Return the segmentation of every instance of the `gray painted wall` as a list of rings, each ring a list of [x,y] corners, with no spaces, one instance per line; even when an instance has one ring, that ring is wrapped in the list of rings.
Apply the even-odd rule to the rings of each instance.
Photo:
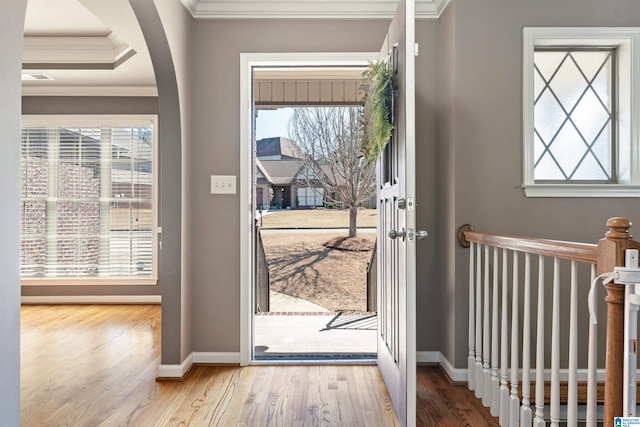
[[[22,114],[27,115],[54,115],[77,114],[158,114],[158,101],[157,97],[142,97],[108,96],[104,97],[74,96],[69,97],[59,96],[24,96],[22,99]]]
[[[625,216],[640,222],[640,199],[526,198],[521,187],[522,181],[522,28],[529,26],[640,26],[640,3],[626,0],[612,0],[605,2],[594,0],[565,0],[561,2],[539,2],[504,0],[485,2],[469,0],[456,0],[441,22],[440,39],[444,41],[440,67],[442,106],[439,133],[439,179],[449,188],[439,196],[438,202],[443,208],[442,216],[445,247],[442,264],[448,266],[444,280],[447,295],[442,305],[443,314],[456,313],[452,331],[456,341],[445,343],[445,355],[459,367],[466,366],[468,296],[467,283],[468,251],[454,246],[453,241],[457,227],[465,223],[472,223],[478,230],[509,234],[588,242],[595,242],[604,235],[606,219],[613,216]]]
[[[192,230],[190,267],[192,272],[193,336],[193,351],[240,352],[240,243],[239,202],[238,195],[209,195],[209,176],[213,174],[240,176],[240,80],[240,52],[249,52],[378,51],[386,33],[388,21],[304,21],[294,20],[214,21],[198,20],[193,22],[192,69],[192,105],[191,204],[189,212]]]
[[[189,119],[181,115],[181,100],[178,88],[177,68],[171,51],[169,38],[181,38],[184,34],[166,29],[155,2],[151,0],[129,0],[138,20],[148,46],[154,68],[158,91],[159,111],[160,162],[159,167],[160,192],[159,205],[159,223],[162,228],[159,256],[159,280],[162,288],[161,363],[167,365],[178,365],[185,359],[184,348],[184,341],[190,337],[190,331],[184,331],[183,319],[185,315],[182,298],[184,290],[188,288],[188,283],[182,281],[182,262],[183,232],[182,215],[183,171],[182,167],[183,127],[188,127]],[[167,26],[173,20],[166,19]],[[187,11],[181,9],[184,17]]]
[[[438,256],[441,230],[437,223],[438,216],[437,191],[437,146],[436,133],[438,102],[438,85],[437,76],[438,64],[437,57],[439,49],[438,42],[438,22],[431,20],[416,21],[416,41],[419,45],[419,55],[416,59],[416,178],[417,228],[426,230],[430,236],[425,240],[417,241],[416,266],[417,308],[417,351],[440,351],[444,337],[442,313],[439,308],[440,301],[444,298],[445,289],[435,274],[440,267]]]
[[[181,192],[180,196],[181,208],[181,247],[180,260],[182,267],[180,272],[182,285],[180,289],[180,335],[181,339],[180,356],[182,361],[192,352],[191,333],[191,325],[193,321],[191,310],[191,269],[189,264],[190,256],[190,242],[191,229],[189,211],[191,207],[190,197],[191,197],[189,176],[191,172],[190,164],[191,160],[191,74],[191,24],[193,20],[181,3],[174,0],[154,0],[167,38],[174,69],[178,92],[181,123],[180,131],[181,143]],[[177,163],[177,158],[170,153],[166,154],[172,157],[169,162]],[[165,319],[165,312],[163,307],[163,325],[167,322],[172,322],[172,319]]]
[[[0,52],[2,52],[2,64],[0,72],[0,145],[2,152],[0,159],[0,174],[2,181],[0,188],[0,218],[0,270],[2,274],[0,281],[0,387],[2,394],[0,401],[0,426],[18,426],[20,422],[20,291],[19,264],[20,214],[18,209],[20,196],[19,189],[19,165],[20,151],[19,144],[20,132],[21,84],[20,80],[24,19],[26,7],[26,0],[1,0],[0,5]]]

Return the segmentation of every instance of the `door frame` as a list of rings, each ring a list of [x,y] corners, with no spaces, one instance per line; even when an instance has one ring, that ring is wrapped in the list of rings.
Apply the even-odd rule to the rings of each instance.
[[[253,245],[253,228],[255,213],[253,206],[253,152],[252,148],[253,102],[253,75],[252,71],[254,67],[331,66],[366,66],[377,59],[379,52],[308,52],[304,53],[240,53],[240,179],[239,192],[240,214],[240,360],[241,366],[248,366],[254,359],[253,339],[254,335],[253,290],[253,270],[254,266]]]

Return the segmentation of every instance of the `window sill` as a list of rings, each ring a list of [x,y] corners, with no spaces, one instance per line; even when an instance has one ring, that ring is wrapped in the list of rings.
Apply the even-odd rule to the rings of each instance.
[[[610,198],[614,197],[627,198],[636,198],[640,197],[640,185],[600,184],[571,184],[567,185],[563,184],[523,184],[526,197],[555,197],[578,198]]]
[[[21,286],[156,286],[158,281],[157,278],[78,278],[72,277],[74,278],[21,278]]]

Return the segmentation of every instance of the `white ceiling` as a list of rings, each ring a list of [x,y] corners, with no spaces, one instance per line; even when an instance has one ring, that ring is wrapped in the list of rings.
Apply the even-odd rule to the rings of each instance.
[[[153,95],[157,94],[152,65],[143,35],[128,0],[28,0],[25,27],[25,40],[23,56],[23,73],[45,74],[54,80],[23,81],[23,95]],[[193,17],[214,19],[293,18],[359,19],[368,18],[389,19],[395,10],[399,0],[180,0]],[[416,0],[416,18],[438,18],[451,0]]]
[[[76,0],[28,0],[24,32],[26,36],[87,36],[106,37],[113,31]]]
[[[55,80],[49,81],[23,81],[23,95],[118,95],[125,94],[152,95],[156,93],[153,69],[144,38],[129,2],[125,0],[28,0],[25,22],[25,41],[23,55],[23,73],[43,73]]]

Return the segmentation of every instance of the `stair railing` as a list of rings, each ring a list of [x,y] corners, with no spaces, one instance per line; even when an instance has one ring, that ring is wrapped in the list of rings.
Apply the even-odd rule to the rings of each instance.
[[[546,426],[546,418],[555,427],[566,418],[567,426],[577,426],[579,419],[578,408],[579,376],[586,380],[587,396],[586,426],[597,426],[598,383],[597,372],[597,326],[587,320],[580,326],[579,319],[588,319],[583,298],[598,275],[613,271],[613,266],[623,266],[625,249],[640,248],[640,243],[631,240],[629,220],[620,217],[607,220],[609,231],[597,244],[590,244],[508,236],[477,232],[468,224],[458,230],[458,240],[461,245],[470,249],[469,266],[469,331],[468,386],[499,421],[501,426]],[[622,415],[624,347],[624,286],[612,282],[607,285],[607,343],[604,394],[604,427],[613,426],[613,417]],[[551,315],[550,350],[546,352],[545,319]],[[586,367],[578,367],[578,351],[588,351]],[[578,346],[579,331],[588,328],[587,345]],[[561,335],[569,341],[567,354],[561,354],[561,349],[567,346],[561,343]],[[532,299],[532,277],[537,284],[535,304]],[[545,304],[545,294],[551,291],[551,311]],[[535,336],[532,340],[532,321],[536,321]],[[566,381],[566,397],[561,396],[561,385],[564,390]],[[566,414],[561,414],[561,403],[566,406]],[[560,266],[568,262],[570,267],[567,271]],[[595,308],[598,293],[592,293]],[[562,321],[568,309],[568,324]],[[545,384],[549,379],[550,387],[547,394]],[[546,366],[550,366],[550,374],[544,374]],[[560,369],[561,361],[565,362],[566,369]],[[532,357],[535,362],[535,371],[531,368]],[[532,267],[537,266],[537,273],[532,274]],[[535,391],[533,402],[531,394],[532,386]]]

